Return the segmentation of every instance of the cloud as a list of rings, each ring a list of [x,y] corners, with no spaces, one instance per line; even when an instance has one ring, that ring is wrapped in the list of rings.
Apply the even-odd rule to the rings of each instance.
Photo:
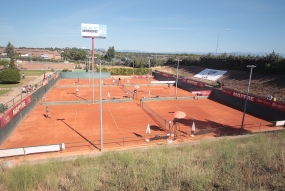
[[[5,25],[0,25],[0,29],[5,29],[9,30],[10,29],[14,29],[14,27]]]

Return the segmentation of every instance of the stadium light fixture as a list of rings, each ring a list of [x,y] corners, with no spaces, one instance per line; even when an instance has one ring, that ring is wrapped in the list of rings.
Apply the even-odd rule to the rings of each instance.
[[[134,56],[132,56],[132,60],[133,68],[133,78],[134,76]]]
[[[148,73],[148,85],[150,82],[149,83],[150,79],[150,57],[148,57],[148,66],[149,64]]]
[[[248,96],[250,90],[250,86],[252,73],[252,69],[257,66],[254,65],[248,65],[246,66],[251,68],[250,73],[249,81],[248,86],[246,97],[244,108],[241,127],[241,133],[244,129],[244,121],[246,109],[247,106]]]
[[[218,38],[217,42],[216,53],[217,55],[218,46],[219,40],[220,32],[224,30],[224,29],[222,30],[220,30],[218,34]],[[226,28],[225,31],[230,31],[227,29]]]

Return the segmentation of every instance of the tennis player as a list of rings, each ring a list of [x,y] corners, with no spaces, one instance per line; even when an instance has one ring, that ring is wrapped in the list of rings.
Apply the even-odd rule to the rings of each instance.
[[[50,111],[47,105],[46,107],[46,118],[50,118]]]

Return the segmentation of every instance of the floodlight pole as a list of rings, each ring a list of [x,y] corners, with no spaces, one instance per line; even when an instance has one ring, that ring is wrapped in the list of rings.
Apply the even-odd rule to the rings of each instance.
[[[150,75],[150,58],[148,58],[149,69],[148,70],[148,83],[149,85]]]
[[[241,127],[241,133],[244,129],[244,121],[245,115],[247,104],[248,96],[250,88],[250,85],[252,73],[252,69],[257,66],[254,65],[248,65],[246,66],[251,68],[249,80],[247,94],[246,93],[246,98],[244,108]]]
[[[92,102],[94,105],[94,38],[92,38]]]
[[[88,56],[88,72],[89,82],[89,86],[90,84],[90,56]]]
[[[218,45],[219,41],[219,37],[220,33],[222,30],[220,30],[218,34],[218,37],[216,49],[216,54],[217,56]],[[227,31],[228,31],[228,29],[224,29]]]
[[[176,83],[175,94],[175,98],[177,101],[177,89],[178,79],[178,75],[179,63],[180,59],[178,55],[178,61],[176,73]]]
[[[99,61],[99,70],[100,68],[99,77],[100,81],[99,85],[100,99],[100,150],[103,151],[103,137],[102,122],[102,87],[101,72],[101,61]]]
[[[134,60],[132,60],[133,64],[133,78],[134,76]]]

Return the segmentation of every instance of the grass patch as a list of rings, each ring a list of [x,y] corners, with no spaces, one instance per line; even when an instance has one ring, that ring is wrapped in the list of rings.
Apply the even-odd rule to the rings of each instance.
[[[4,95],[11,91],[12,90],[0,90],[0,96]]]
[[[30,82],[37,78],[37,77],[42,75],[47,72],[51,72],[48,70],[22,70],[20,71],[21,77],[23,72],[25,75],[25,79],[21,79],[20,82],[13,84],[4,84],[0,82],[0,88],[4,88],[9,89],[9,88],[13,89],[11,88],[22,87],[23,85],[27,85],[31,83]]]
[[[28,85],[29,83],[35,79],[37,78],[34,76],[26,76],[25,79],[21,79],[20,82],[13,84],[6,84],[0,83],[0,88],[4,88],[9,89],[9,88],[13,89],[11,88],[22,87],[24,85]]]
[[[96,157],[78,157],[78,159],[71,161],[58,161],[52,160],[46,163],[36,164],[27,164],[8,169],[2,169],[0,173],[0,188],[3,190],[139,190],[216,190],[285,190],[285,131],[254,135],[238,139],[233,139],[225,138],[219,141],[207,142],[203,141],[199,144],[191,145],[183,145],[175,147],[169,146],[162,146],[158,148],[150,148],[145,150],[118,152],[108,152]]]
[[[20,70],[20,72],[21,76],[23,72],[25,75],[26,76],[40,76],[44,74],[45,73],[50,72],[50,70]]]

